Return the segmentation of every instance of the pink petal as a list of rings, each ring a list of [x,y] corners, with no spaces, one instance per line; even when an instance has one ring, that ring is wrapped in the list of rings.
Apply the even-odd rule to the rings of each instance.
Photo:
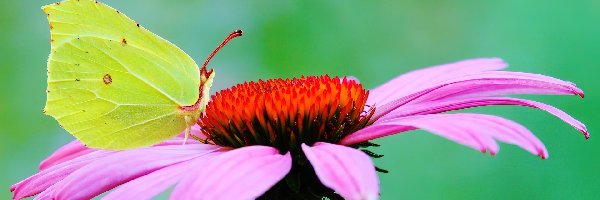
[[[200,169],[209,162],[216,156],[221,154],[224,151],[215,151],[203,156],[191,160],[178,163],[155,171],[151,173],[128,182],[120,186],[101,199],[103,200],[116,199],[135,199],[139,200],[146,199],[151,199],[179,181],[183,177],[188,175],[190,171],[196,171]]]
[[[63,146],[57,150],[51,155],[40,163],[39,170],[43,170],[55,165],[72,159],[80,156],[96,151],[96,150],[85,147],[80,141],[75,140]]]
[[[571,82],[565,81],[551,77],[537,74],[518,72],[496,71],[488,71],[470,75],[448,81],[449,83],[453,83],[476,80],[468,84],[451,84],[445,87],[441,90],[434,91],[419,98],[419,101],[435,100],[469,96],[492,96],[512,94],[544,94],[567,95],[578,95],[583,97],[583,91]],[[477,84],[482,84],[489,85],[489,87],[482,87]]]
[[[51,155],[40,163],[40,171],[52,166],[92,152],[97,151],[97,149],[88,148],[79,141],[75,140],[58,149]],[[183,144],[183,132],[181,137],[177,137],[160,143],[154,146],[180,145]],[[200,134],[200,129],[198,125],[196,125],[191,127],[191,133],[197,136],[201,137],[204,135]],[[190,138],[185,144],[198,144],[199,142]]]
[[[416,104],[404,105],[401,109],[397,109],[379,119],[376,123],[386,121],[384,120],[416,115],[433,114],[450,111],[481,106],[498,105],[515,105],[531,107],[543,110],[559,118],[584,134],[585,138],[589,138],[589,134],[585,125],[561,110],[543,103],[530,100],[505,97],[478,97],[474,98],[466,98],[438,101],[429,101]]]
[[[416,127],[400,125],[392,123],[377,123],[368,126],[349,135],[343,138],[338,144],[348,146],[359,143],[383,137],[417,129]]]
[[[546,149],[539,139],[524,127],[519,124],[503,118],[495,116],[480,114],[468,114],[435,114],[414,116],[388,120],[371,126],[391,125],[404,126],[410,126],[426,130],[432,133],[446,138],[456,142],[483,152],[497,153],[498,149],[497,145],[494,140],[498,140],[507,143],[514,144],[530,152],[543,158],[547,158],[548,154]],[[376,129],[371,129],[372,132],[357,133],[377,136]],[[349,144],[347,140],[341,144]]]
[[[302,150],[314,168],[315,172],[322,184],[332,189],[346,199],[358,200],[371,199],[378,199],[379,193],[379,181],[373,164],[369,156],[359,150],[344,146],[321,142],[319,142],[310,147],[302,143]]]
[[[508,65],[499,58],[481,58],[477,59],[472,59],[423,69],[410,72],[402,75],[372,90],[371,90],[367,105],[383,105],[399,97],[408,95],[430,87],[437,83],[450,79],[462,76],[484,71],[499,70],[504,68]]]
[[[86,165],[99,159],[107,156],[111,154],[117,153],[117,151],[112,151],[93,149],[87,148],[78,141],[74,141],[67,144],[59,149],[40,164],[41,171],[18,183],[11,186],[11,190],[14,194],[14,198],[17,199],[35,195],[49,188],[54,184],[62,180],[73,172]],[[183,142],[183,138],[177,138],[177,137],[161,143],[155,146],[181,145]],[[200,144],[196,141],[192,141],[187,144]]]
[[[13,199],[20,199],[31,196],[35,195],[45,190],[56,183],[62,180],[74,171],[96,160],[107,156],[114,153],[110,151],[97,151],[82,156],[47,167],[47,168],[20,182],[11,186],[10,190],[13,192]]]
[[[511,72],[489,71],[462,77],[443,82],[427,89],[405,96],[400,96],[386,104],[377,107],[372,119],[374,121],[394,110],[402,106],[409,104],[414,104],[427,101],[442,100],[456,98],[505,95],[510,94],[575,94],[583,97],[583,92],[572,83],[546,76],[533,74]]]
[[[59,199],[89,199],[109,190],[121,184],[153,172],[157,170],[177,163],[182,162],[216,151],[220,147],[212,145],[196,144],[192,145],[162,146],[120,151],[109,156],[97,160],[78,169],[59,182],[53,185],[41,193],[38,198],[42,199],[46,198]]]
[[[176,187],[171,195],[171,199],[253,199],[258,197],[268,190],[287,175],[291,168],[291,157],[289,153],[281,155],[277,149],[265,146],[250,146],[237,149],[224,153],[212,160],[204,167],[197,169],[196,174],[189,176],[181,181]]]

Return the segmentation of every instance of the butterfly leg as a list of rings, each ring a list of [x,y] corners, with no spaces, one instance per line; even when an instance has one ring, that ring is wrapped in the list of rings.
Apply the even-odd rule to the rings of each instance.
[[[185,133],[184,138],[182,145],[185,145],[191,133],[190,128],[191,127],[189,127],[185,129]]]
[[[187,129],[186,127],[184,137],[183,144],[184,145],[185,145],[188,139],[191,134],[191,125],[193,125],[192,119],[190,117],[186,116],[185,119],[187,125]]]

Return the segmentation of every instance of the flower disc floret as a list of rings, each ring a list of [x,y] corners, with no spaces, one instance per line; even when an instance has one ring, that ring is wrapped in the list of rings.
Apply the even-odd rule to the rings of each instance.
[[[245,146],[258,145],[272,146],[283,152],[298,150],[302,143],[311,145],[317,142],[337,143],[344,137],[366,126],[375,109],[369,106],[365,109],[368,93],[359,82],[346,78],[331,77],[326,76],[311,76],[288,79],[272,79],[264,81],[242,83],[213,95],[207,107],[205,115],[198,121],[208,141],[219,145],[237,148]]]

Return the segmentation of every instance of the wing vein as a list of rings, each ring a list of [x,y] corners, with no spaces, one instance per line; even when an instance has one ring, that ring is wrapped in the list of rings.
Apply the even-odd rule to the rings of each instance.
[[[99,82],[101,81],[100,79],[84,78],[80,78],[76,79],[59,79],[49,80],[48,83],[55,83],[70,82],[87,81],[95,81]]]
[[[89,64],[95,64],[98,66],[102,67],[107,68],[112,71],[115,71],[120,73],[131,74],[128,69],[121,65],[122,66],[129,71],[124,71],[118,70],[113,68],[108,65],[104,65],[95,61],[96,60],[89,59],[85,57],[76,54],[72,54],[70,55],[75,56],[87,61],[91,63]],[[85,50],[81,49],[81,48],[74,45],[74,44],[70,42],[66,42],[63,44],[67,44],[83,52],[85,52]],[[95,46],[93,46],[97,49],[101,51],[100,49]],[[105,55],[107,54],[103,52]],[[92,46],[94,45],[89,44]]]
[[[111,132],[113,133],[108,133],[111,134],[116,133],[127,129],[136,127],[137,126],[143,125],[152,121],[154,121],[171,115],[175,115],[177,113],[175,112],[171,112],[166,114],[154,117],[153,118],[142,121],[128,126],[124,128]]]
[[[142,51],[158,58],[170,65],[173,65],[170,61],[163,57],[145,48],[136,45],[130,44],[126,44],[129,46],[138,49]],[[88,37],[102,39],[104,40],[115,41],[115,40],[109,38],[101,37],[93,35],[88,35],[86,34],[82,35],[78,34],[58,33],[55,32],[51,34],[53,35],[70,36],[72,36],[81,38],[86,37]]]
[[[58,11],[65,13],[71,14],[74,15],[78,15],[76,16],[80,15],[78,13],[65,10],[58,9],[55,5],[52,9]]]
[[[86,88],[54,88],[56,89],[52,89],[52,91],[70,90],[82,90],[87,91],[93,93],[96,97],[98,99],[106,101],[111,103],[115,105],[121,105],[120,103],[112,101],[113,100],[106,99],[98,95],[98,93],[95,93],[97,92]],[[69,107],[74,106],[79,104],[79,103],[77,104],[70,104],[63,107]],[[57,101],[61,99],[56,99],[54,100],[48,100],[51,101]],[[56,107],[59,108],[63,108],[61,107]]]
[[[143,125],[156,120],[169,116],[176,114],[176,112],[172,112],[166,114],[154,117],[155,118],[148,119],[138,123],[132,124],[124,128],[114,131],[100,135],[95,135],[94,138],[99,139],[103,137],[106,137],[106,135],[109,135],[132,128]],[[94,142],[94,139],[88,140],[90,144]],[[80,136],[83,137],[84,137],[84,135]],[[107,145],[110,146],[110,145],[111,144]]]
[[[103,50],[92,44],[92,46],[95,46],[96,48],[97,49],[105,55],[121,65],[124,68],[132,75],[136,78],[152,88],[166,97],[175,103],[178,104],[178,102],[172,97],[145,79],[134,73],[120,60],[114,57]],[[106,45],[106,41],[104,41],[105,43]]]

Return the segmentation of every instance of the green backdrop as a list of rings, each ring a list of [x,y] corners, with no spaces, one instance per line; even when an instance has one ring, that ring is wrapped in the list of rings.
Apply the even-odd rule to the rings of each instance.
[[[497,156],[491,157],[422,131],[410,132],[378,140],[383,146],[376,151],[386,155],[376,161],[377,165],[392,172],[381,176],[381,199],[592,199],[600,197],[600,143],[595,135],[600,117],[600,88],[598,77],[600,70],[600,0],[565,1],[543,0],[535,1],[509,0],[497,1],[465,0],[443,1],[363,1],[345,0],[323,1],[284,1],[278,0],[230,1],[105,0],[108,4],[122,11],[149,29],[176,44],[201,63],[210,52],[231,30],[242,28],[246,34],[225,48],[210,64],[218,71],[214,91],[243,81],[305,75],[352,75],[358,77],[367,88],[371,88],[409,70],[473,57],[501,57],[511,64],[509,70],[541,73],[576,82],[586,93],[585,99],[569,96],[526,96],[558,106],[587,124],[592,135],[589,141],[569,126],[541,111],[518,107],[499,107],[472,109],[468,111],[498,114],[521,123],[531,129],[545,144],[550,152],[549,160],[542,160],[512,145],[501,145],[502,150]],[[8,199],[10,185],[36,172],[38,163],[55,149],[73,139],[53,119],[41,114],[45,99],[46,61],[50,46],[47,21],[39,7],[52,1],[13,1],[0,1],[0,88],[2,92],[0,102],[0,199]]]

